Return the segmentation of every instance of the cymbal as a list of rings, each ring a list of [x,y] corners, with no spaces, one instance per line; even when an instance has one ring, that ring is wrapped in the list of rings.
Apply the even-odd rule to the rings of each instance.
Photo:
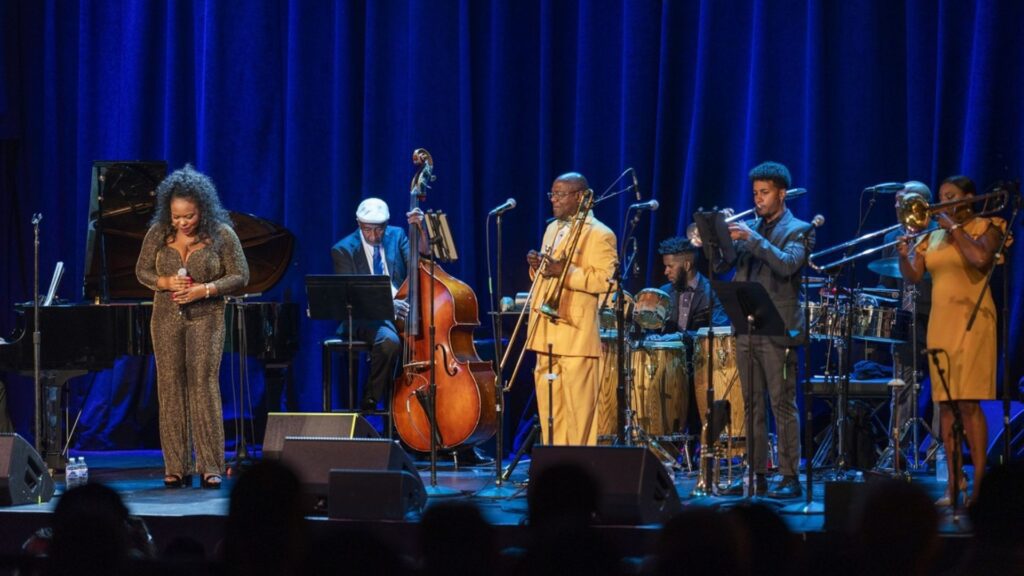
[[[902,278],[902,275],[899,266],[898,258],[894,257],[882,258],[868,263],[868,269],[880,275],[893,278]]]

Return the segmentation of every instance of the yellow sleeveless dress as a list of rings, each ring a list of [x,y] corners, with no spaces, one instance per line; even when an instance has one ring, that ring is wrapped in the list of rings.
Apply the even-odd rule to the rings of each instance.
[[[981,400],[995,398],[996,380],[997,314],[990,290],[986,292],[971,332],[966,332],[967,324],[985,278],[985,273],[971,266],[942,228],[934,231],[916,247],[917,254],[924,254],[926,269],[932,276],[932,306],[928,324],[927,347],[945,350],[928,359],[930,369],[933,400],[939,402],[948,400],[950,395],[954,400]],[[1006,224],[1004,219],[976,217],[963,225],[962,230],[975,238],[981,237],[992,225],[1005,232]],[[949,387],[948,397],[934,361],[936,357],[945,374],[945,379]]]

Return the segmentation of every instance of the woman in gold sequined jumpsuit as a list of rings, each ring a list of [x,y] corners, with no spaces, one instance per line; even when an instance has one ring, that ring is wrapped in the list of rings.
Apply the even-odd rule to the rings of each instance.
[[[219,488],[224,467],[224,433],[219,382],[219,372],[225,338],[224,295],[238,291],[247,284],[249,275],[247,263],[227,212],[222,208],[213,181],[188,165],[168,176],[157,189],[156,209],[137,261],[136,274],[140,283],[154,290],[151,330],[156,360],[160,434],[165,463],[165,487],[191,486],[191,470],[199,471],[202,488]],[[193,468],[191,441],[194,446],[196,461]]]

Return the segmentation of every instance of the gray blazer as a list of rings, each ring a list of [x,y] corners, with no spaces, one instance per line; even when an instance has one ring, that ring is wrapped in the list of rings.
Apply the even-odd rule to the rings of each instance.
[[[790,210],[786,209],[767,237],[761,235],[760,230],[762,223],[760,218],[748,223],[753,233],[748,241],[735,241],[736,259],[732,262],[720,261],[716,266],[716,272],[724,272],[733,267],[737,270],[733,280],[758,282],[764,286],[783,319],[788,335],[781,337],[773,337],[773,341],[782,346],[801,346],[807,338],[804,317],[800,304],[800,287],[801,271],[815,242],[815,232],[813,226],[793,216]]]

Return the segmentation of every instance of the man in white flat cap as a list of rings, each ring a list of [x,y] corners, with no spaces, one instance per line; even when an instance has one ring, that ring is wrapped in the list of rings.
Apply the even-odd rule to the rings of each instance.
[[[335,274],[369,274],[386,275],[390,277],[393,297],[408,275],[409,238],[403,228],[388,225],[390,214],[387,204],[382,199],[370,197],[362,201],[356,211],[358,229],[335,244],[331,251]],[[355,321],[353,328],[355,339],[373,342],[370,354],[370,372],[359,407],[364,411],[376,411],[379,402],[389,402],[385,396],[393,379],[401,350],[401,343],[394,321]],[[410,308],[405,300],[395,300],[395,313],[398,318],[404,318]],[[410,223],[422,221],[422,212],[417,210],[406,215]],[[343,323],[337,332],[342,335],[346,327]]]

